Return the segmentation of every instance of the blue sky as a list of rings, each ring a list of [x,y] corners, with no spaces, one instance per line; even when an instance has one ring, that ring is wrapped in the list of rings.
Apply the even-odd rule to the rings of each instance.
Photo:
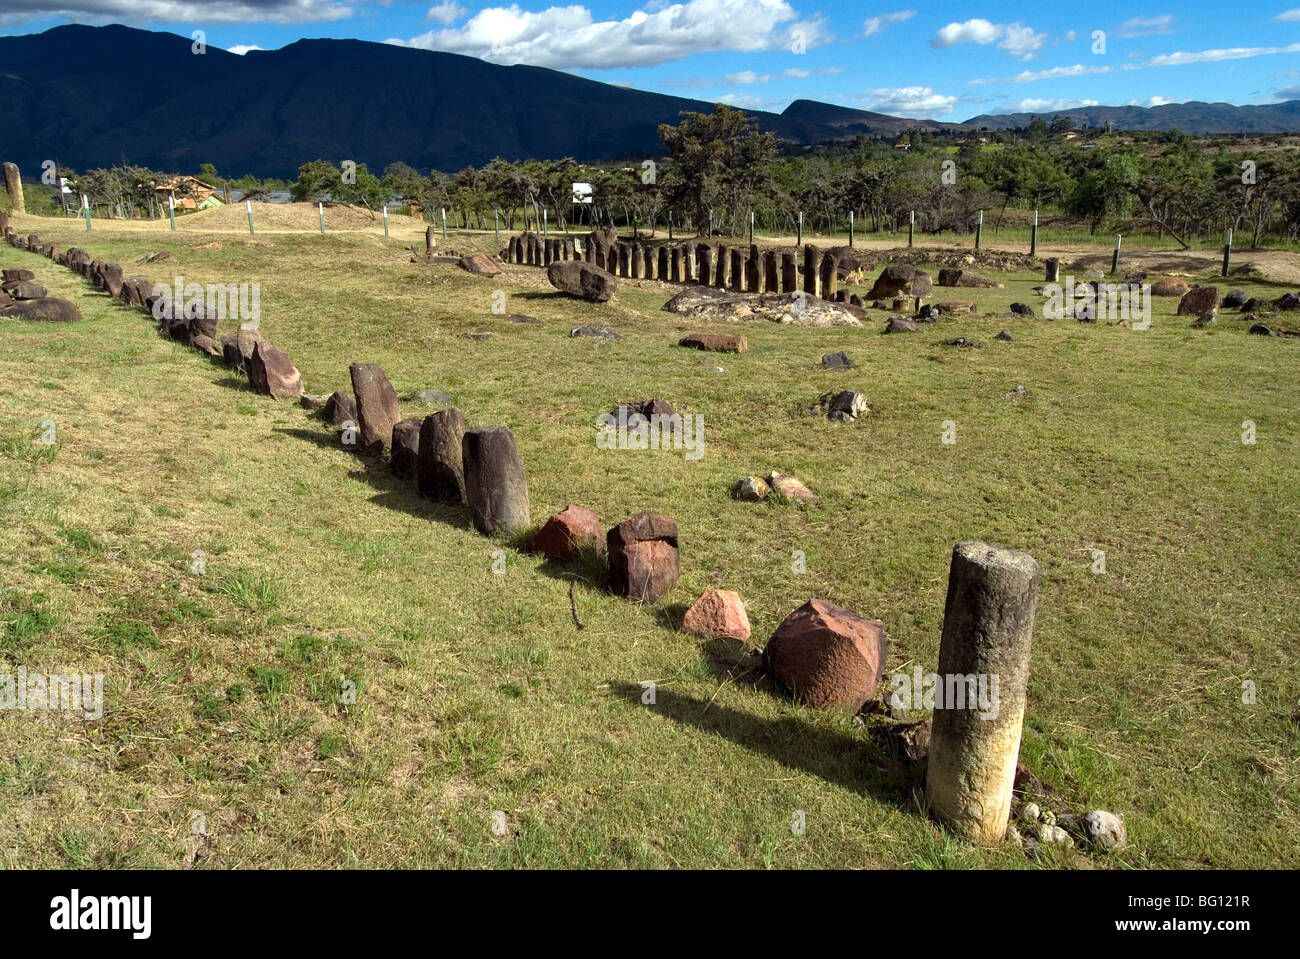
[[[959,121],[981,113],[1057,110],[1090,103],[1150,105],[1191,100],[1261,103],[1300,98],[1300,0],[1192,0],[1144,5],[1103,0],[1084,5],[1007,2],[946,3],[940,6],[787,0],[701,0],[626,2],[478,4],[468,0],[56,0],[0,0],[0,33],[34,33],[62,23],[121,23],[185,35],[202,28],[210,45],[233,50],[274,49],[304,37],[349,37],[463,53],[503,64],[530,63],[642,89],[779,111],[794,99],[807,98],[905,116]]]

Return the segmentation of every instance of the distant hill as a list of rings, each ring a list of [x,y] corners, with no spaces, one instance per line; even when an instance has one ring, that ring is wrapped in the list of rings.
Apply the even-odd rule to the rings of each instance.
[[[1025,128],[1037,114],[1049,121],[1056,115],[1069,117],[1076,126],[1103,127],[1109,122],[1115,129],[1134,130],[1178,130],[1194,134],[1280,133],[1300,131],[1300,99],[1275,104],[1238,106],[1226,103],[1207,103],[1196,101],[1151,107],[1125,106],[1094,106],[1036,114],[1027,113],[980,115],[965,121],[968,126],[993,130]]]
[[[712,111],[710,102],[628,89],[538,67],[496,65],[471,57],[354,40],[302,40],[275,51],[251,51],[242,57],[211,47],[195,56],[188,38],[118,26],[95,27],[68,25],[36,35],[0,38],[0,92],[8,120],[0,134],[0,153],[30,171],[47,158],[81,169],[128,161],[158,169],[195,171],[205,161],[229,175],[294,176],[300,164],[315,158],[365,161],[374,172],[399,159],[421,169],[453,170],[493,159],[573,157],[583,162],[660,155],[658,124],[679,122],[681,111]],[[931,124],[800,101],[783,115],[750,111],[764,128],[787,140],[808,143],[864,132],[883,134]]]
[[[499,66],[471,57],[355,40],[301,40],[279,50],[234,55],[213,47],[196,56],[187,37],[123,27],[66,25],[33,35],[0,37],[0,95],[7,121],[0,130],[0,159],[14,160],[32,177],[46,159],[80,170],[128,162],[166,171],[197,172],[200,163],[212,162],[222,174],[294,177],[300,164],[315,159],[364,161],[376,174],[393,161],[450,171],[500,158],[510,159],[575,157],[580,163],[660,156],[659,123],[678,123],[682,111],[710,112],[713,103],[624,88],[534,66]],[[1300,130],[1300,102],[1244,107],[1195,103],[1151,108],[1099,107],[1066,112],[1080,121],[1136,129],[1164,129],[1175,126],[1188,132],[1252,132]],[[967,126],[903,118],[799,99],[780,114],[748,110],[761,127],[789,143],[810,144],[860,135],[891,138],[912,129],[961,130]],[[968,124],[992,129],[1028,125],[1031,114],[977,116]]]

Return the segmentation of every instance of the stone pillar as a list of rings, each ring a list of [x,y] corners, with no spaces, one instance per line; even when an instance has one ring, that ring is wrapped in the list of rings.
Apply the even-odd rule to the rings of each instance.
[[[630,262],[630,269],[629,274],[631,278],[638,279],[642,278],[643,272],[643,249],[640,243],[633,243],[631,247]]]
[[[462,447],[465,430],[463,415],[459,409],[452,407],[426,416],[421,424],[417,463],[417,484],[421,493],[436,500],[458,503],[462,501],[463,468],[462,461]]]
[[[507,252],[507,263],[513,263],[518,262],[517,258],[518,252],[517,238],[511,236],[508,241]]]
[[[798,292],[798,272],[795,255],[791,253],[782,253],[781,259],[782,283],[782,292],[787,293]]]
[[[737,248],[732,248],[730,252],[730,288],[734,291],[745,291],[745,272],[743,252]]]
[[[670,260],[668,247],[661,245],[658,249],[657,259],[658,279],[665,282],[669,281],[670,277]]]
[[[625,242],[621,241],[616,244],[614,257],[616,257],[617,275],[624,278],[630,277],[630,250],[629,245]]]
[[[527,527],[530,521],[530,509],[525,476],[512,432],[507,427],[495,426],[470,430],[463,435],[462,454],[466,498],[474,525],[484,535],[494,535],[498,533],[512,534]]]
[[[682,250],[680,246],[674,245],[671,250],[671,281],[674,283],[682,283]]]
[[[816,296],[817,292],[818,252],[817,247],[811,243],[804,246],[803,273],[803,290],[809,296]]]
[[[436,237],[434,227],[430,224],[426,229],[425,240],[426,238],[426,253],[432,253],[436,246]]]
[[[714,273],[714,279],[716,287],[720,289],[725,289],[727,285],[729,254],[728,248],[723,244],[719,244],[718,248],[716,266]]]
[[[1059,259],[1053,257],[1045,260],[1045,282],[1055,283],[1059,282],[1059,271],[1060,263]]]
[[[648,245],[643,249],[644,257],[644,274],[645,278],[653,280],[658,278],[659,274],[657,266],[657,253],[655,247]]]
[[[349,370],[358,412],[358,435],[362,449],[370,450],[379,445],[386,448],[391,445],[393,427],[400,421],[397,396],[381,365],[366,363],[352,363]]]
[[[752,254],[745,262],[744,266],[746,286],[749,292],[762,292],[762,281],[761,264],[759,258]]]
[[[594,264],[594,256],[593,245],[589,239],[583,239],[583,261],[589,264]]]
[[[828,300],[835,300],[837,281],[837,260],[833,253],[827,252],[822,259],[820,276],[821,282],[821,297]]]
[[[965,541],[953,549],[938,664],[938,676],[945,692],[942,708],[935,708],[929,753],[926,790],[930,815],[968,840],[985,845],[1000,842],[1006,834],[1023,723],[1040,566],[1026,553]],[[982,701],[971,707],[972,684],[985,691]],[[975,684],[950,678],[975,676]]]
[[[549,266],[554,258],[554,245],[555,241],[549,238],[545,238],[542,242],[543,244],[542,266]]]
[[[765,277],[765,291],[771,293],[775,293],[780,289],[777,252],[769,250],[763,253],[763,262]]]
[[[711,260],[712,250],[708,244],[701,243],[696,246],[697,272],[697,279],[700,284],[706,286],[711,285],[712,273]]]

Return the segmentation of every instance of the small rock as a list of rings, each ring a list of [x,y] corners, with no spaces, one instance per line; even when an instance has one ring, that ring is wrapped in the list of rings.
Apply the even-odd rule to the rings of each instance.
[[[1234,308],[1242,306],[1247,300],[1247,295],[1242,291],[1238,289],[1230,292],[1224,297],[1221,305],[1225,308]]]
[[[1035,316],[1033,308],[1027,304],[1017,302],[1010,305],[1010,311],[1016,314],[1029,317]]]
[[[685,336],[679,342],[680,346],[709,351],[732,352],[744,352],[748,349],[746,337],[742,335],[697,333]]]
[[[1062,848],[1071,848],[1075,845],[1068,833],[1061,827],[1044,823],[1039,825],[1036,836],[1039,842],[1048,845],[1053,845]]]
[[[541,528],[532,536],[529,546],[531,551],[562,561],[571,561],[579,557],[579,547],[584,544],[593,546],[597,552],[603,553],[605,547],[603,531],[596,513],[576,504],[569,504],[565,509],[551,516]]]
[[[1197,328],[1204,328],[1216,325],[1215,316],[1213,312],[1208,312],[1201,315],[1192,323],[1192,327]]]
[[[1273,334],[1272,330],[1267,325],[1256,323],[1249,328],[1248,333],[1253,334],[1267,336],[1272,336]]]
[[[1060,826],[1102,851],[1109,851],[1127,843],[1127,834],[1123,817],[1104,810],[1095,810],[1083,815],[1062,815],[1058,821]]]
[[[963,348],[983,348],[982,342],[977,340],[971,340],[964,337],[958,337],[951,340],[945,341],[945,345]]]
[[[816,708],[842,708],[856,714],[871,697],[884,671],[885,641],[881,622],[865,619],[846,609],[818,599],[812,599],[789,615],[774,631],[764,650],[764,664],[772,677],[799,699]]]
[[[751,629],[745,608],[738,593],[733,591],[710,588],[705,590],[685,614],[682,625],[685,632],[708,639],[719,638],[732,638],[746,642],[751,636]]]
[[[420,418],[407,418],[394,425],[391,441],[391,454],[390,465],[393,473],[400,476],[411,475],[416,471],[419,455],[419,445],[421,422]]]
[[[916,322],[902,317],[893,317],[889,321],[884,331],[886,333],[919,332],[919,328]]]
[[[827,369],[835,370],[850,369],[855,368],[855,363],[844,351],[837,352],[824,354],[821,361],[823,366]]]
[[[605,327],[580,326],[571,330],[570,337],[595,337],[613,340],[619,340],[623,339],[623,335],[613,328]]]
[[[1002,330],[996,335],[996,339],[1001,341],[1010,342],[1014,341],[1014,337],[1008,330]]]
[[[631,601],[654,603],[676,584],[680,570],[677,523],[669,517],[648,512],[643,512],[609,530],[606,536],[610,586],[613,592]]]
[[[336,391],[326,399],[322,411],[325,421],[337,426],[349,421],[355,424],[358,419],[357,407],[354,398],[342,392]]]
[[[1028,821],[1037,821],[1041,815],[1041,810],[1037,803],[1029,802],[1024,805],[1021,810],[1021,814],[1022,818]]]
[[[774,471],[767,477],[766,481],[770,488],[788,501],[797,500],[812,502],[818,498],[802,481],[793,476],[781,474]]]
[[[859,416],[871,411],[866,396],[862,392],[846,390],[834,395],[830,400],[828,407],[827,418],[832,421],[839,422],[853,422]]]
[[[756,476],[749,476],[737,481],[732,488],[732,497],[748,501],[762,501],[771,493],[771,486],[763,479]]]

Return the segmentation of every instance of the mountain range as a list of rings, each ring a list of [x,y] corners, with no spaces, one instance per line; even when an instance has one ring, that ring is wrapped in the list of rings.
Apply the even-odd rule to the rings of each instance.
[[[574,157],[580,163],[659,156],[658,124],[679,122],[682,111],[710,112],[711,102],[630,89],[540,67],[495,65],[472,57],[356,40],[304,39],[274,51],[253,50],[241,56],[212,47],[195,54],[190,38],[118,26],[65,25],[32,35],[0,37],[0,97],[9,119],[0,132],[0,159],[14,160],[31,176],[47,158],[79,170],[127,162],[165,171],[197,172],[200,163],[211,162],[225,175],[294,177],[300,164],[316,158],[364,162],[377,174],[390,162],[403,161],[417,168],[451,170],[501,157],[509,159]],[[963,125],[902,118],[809,100],[796,100],[780,113],[749,111],[763,129],[790,143],[809,144],[858,135],[893,138],[910,129],[953,130],[1026,126],[1030,114],[980,116]],[[1163,129],[1175,126],[1188,132],[1276,132],[1300,130],[1300,100],[1267,107],[1191,103],[1156,107],[1099,107],[1067,112],[1097,127],[1109,120],[1119,127]]]

